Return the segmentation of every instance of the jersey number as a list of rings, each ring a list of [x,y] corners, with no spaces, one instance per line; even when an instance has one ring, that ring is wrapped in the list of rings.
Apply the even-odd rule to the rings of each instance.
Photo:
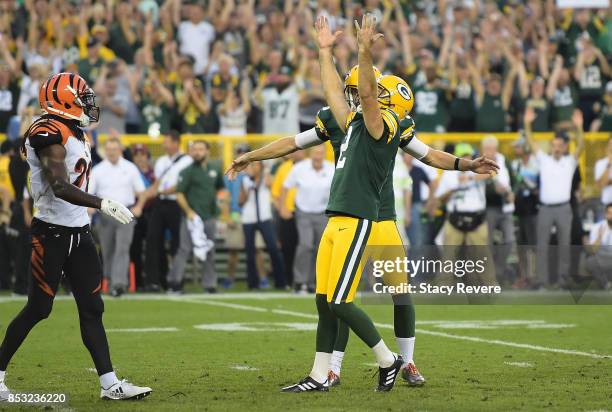
[[[275,118],[279,117],[284,119],[286,117],[290,102],[287,100],[282,100],[278,101],[272,101],[269,106],[270,108],[270,117],[274,119]]]
[[[81,158],[76,162],[74,171],[80,175],[73,181],[73,185],[82,190],[86,192],[88,191],[89,178],[91,173],[92,163],[90,162],[88,163],[86,159]],[[83,188],[83,181],[85,181],[85,188]]]
[[[345,153],[348,148],[352,132],[353,126],[351,125],[348,129],[345,137],[340,147],[340,151],[336,167],[336,169],[340,169],[343,168],[347,159]]]

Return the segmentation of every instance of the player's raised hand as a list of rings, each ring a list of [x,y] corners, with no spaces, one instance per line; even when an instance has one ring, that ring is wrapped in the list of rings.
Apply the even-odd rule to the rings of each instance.
[[[230,167],[226,170],[225,175],[227,175],[229,180],[232,181],[236,178],[238,174],[246,168],[251,162],[248,158],[247,154],[244,154],[234,159]]]
[[[376,27],[377,22],[375,15],[368,13],[363,15],[362,19],[361,28],[359,24],[355,19],[355,25],[357,36],[359,46],[368,49],[378,40],[385,36],[381,33],[377,32]]]
[[[319,49],[331,48],[335,43],[337,39],[342,33],[341,31],[337,31],[333,33],[331,31],[328,20],[325,16],[321,16],[317,18],[315,24],[316,38]]]
[[[499,165],[493,160],[487,158],[482,156],[471,161],[469,166],[469,170],[475,173],[480,174],[488,174],[492,176],[496,175],[499,169]]]

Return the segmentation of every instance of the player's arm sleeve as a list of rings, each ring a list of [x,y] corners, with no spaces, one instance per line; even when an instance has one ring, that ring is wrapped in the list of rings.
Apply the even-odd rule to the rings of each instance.
[[[328,141],[330,138],[330,133],[327,128],[325,124],[325,120],[331,117],[331,113],[324,108],[319,111],[316,116],[315,121],[315,125],[314,129],[319,140],[324,141]],[[297,144],[297,139],[296,142]]]
[[[389,110],[381,110],[382,119],[383,119],[384,128],[381,140],[385,140],[388,145],[397,134],[399,127],[399,123],[396,116]]]
[[[303,149],[318,145],[330,139],[328,136],[323,138],[320,136],[327,136],[322,134],[320,135],[317,126],[306,131],[300,133],[295,136],[295,143],[298,148]]]
[[[429,152],[429,146],[423,142],[419,140],[416,136],[414,136],[404,144],[400,146],[404,152],[408,153],[414,157],[419,160],[423,159]]]
[[[51,123],[46,122],[36,126],[31,130],[29,131],[28,140],[31,147],[37,151],[54,144],[64,144],[67,138],[64,138],[62,131],[59,127]]]

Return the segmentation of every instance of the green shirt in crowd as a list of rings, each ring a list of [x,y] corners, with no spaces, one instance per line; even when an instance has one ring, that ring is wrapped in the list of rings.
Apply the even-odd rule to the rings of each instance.
[[[190,207],[204,220],[216,217],[219,213],[217,202],[217,191],[224,189],[223,175],[220,168],[208,162],[201,164],[194,162],[180,173],[177,188],[177,192],[184,194]]]

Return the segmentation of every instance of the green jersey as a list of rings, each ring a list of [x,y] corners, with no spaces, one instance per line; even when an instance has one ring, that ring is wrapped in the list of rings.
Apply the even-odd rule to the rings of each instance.
[[[503,106],[501,94],[496,96],[494,96],[486,92],[483,98],[482,104],[478,108],[476,114],[476,131],[481,132],[503,132],[506,128],[506,112]]]
[[[396,218],[395,198],[393,180],[393,172],[395,165],[395,157],[394,155],[391,165],[390,171],[388,176],[384,183],[381,193],[380,206],[377,221],[395,220]],[[399,147],[402,148],[409,144],[414,137],[415,133],[415,124],[413,119],[409,115],[399,122],[400,138],[400,142]]]
[[[337,163],[340,152],[340,148],[345,136],[345,134],[338,125],[329,107],[323,107],[317,114],[315,124],[315,129],[319,138],[323,141],[329,141],[332,147],[334,154],[334,162]],[[385,181],[381,190],[380,197],[380,205],[378,215],[378,221],[394,220],[396,216],[395,207],[395,201],[392,174],[395,162],[395,157],[393,157],[390,170],[390,175]],[[415,135],[415,127],[414,120],[408,116],[399,123],[400,135],[400,147],[405,147]]]
[[[347,131],[344,137],[337,156],[336,168],[332,182],[330,197],[326,212],[331,215],[345,215],[377,221],[381,198],[381,192],[386,179],[391,173],[393,161],[400,143],[400,136],[399,123],[396,115],[390,110],[383,110],[382,114],[385,127],[382,138],[376,141],[367,131],[362,113],[356,112],[351,112],[347,121]]]

